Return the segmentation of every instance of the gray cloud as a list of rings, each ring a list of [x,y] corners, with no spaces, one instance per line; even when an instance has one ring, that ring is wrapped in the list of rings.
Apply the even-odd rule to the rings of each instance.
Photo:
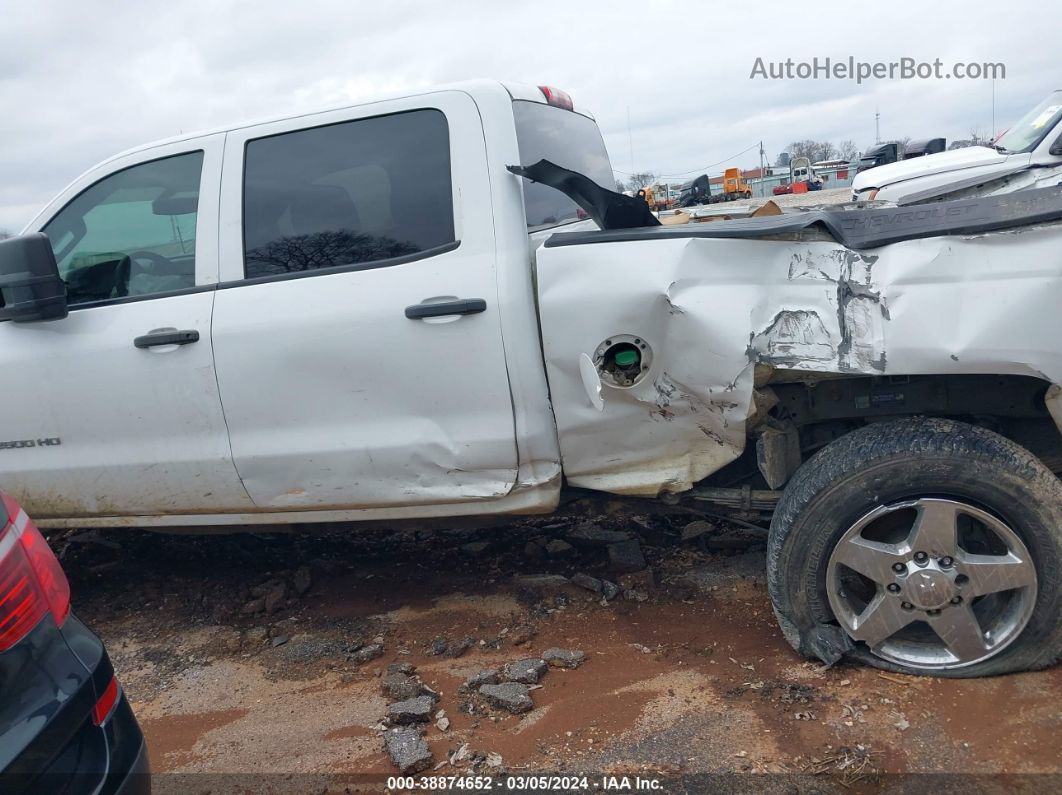
[[[971,128],[989,131],[991,86],[981,81],[772,82],[748,79],[755,57],[775,60],[825,57],[891,61],[906,56],[928,60],[1005,62],[1008,79],[996,82],[996,126],[1003,127],[1049,90],[1062,85],[1053,46],[1035,39],[1031,30],[1056,31],[1062,18],[1059,7],[1020,3],[932,3],[903,18],[882,4],[829,1],[804,7],[787,2],[729,3],[661,2],[447,2],[214,2],[148,3],[123,0],[106,4],[55,0],[23,6],[0,29],[0,227],[18,229],[65,184],[103,157],[142,142],[252,118],[296,113],[430,84],[484,76],[561,86],[598,117],[616,169],[631,170],[627,123],[629,107],[635,169],[674,175],[716,162],[761,140],[772,159],[791,140],[810,137],[854,140],[861,148],[874,140],[874,111],[881,110],[883,136],[965,136]],[[734,164],[756,165],[755,150]]]

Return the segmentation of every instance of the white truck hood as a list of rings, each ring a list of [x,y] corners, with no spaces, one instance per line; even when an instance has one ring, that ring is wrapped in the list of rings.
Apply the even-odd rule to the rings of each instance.
[[[870,169],[857,175],[853,183],[853,192],[857,193],[864,190],[883,187],[916,178],[937,174],[976,168],[984,169],[986,174],[993,171],[993,166],[998,167],[1000,171],[1008,170],[1014,166],[1013,155],[1008,156],[988,147],[977,146],[953,150],[897,162]]]

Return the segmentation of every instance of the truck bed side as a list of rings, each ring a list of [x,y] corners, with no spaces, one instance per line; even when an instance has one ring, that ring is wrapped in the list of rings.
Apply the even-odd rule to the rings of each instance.
[[[1062,324],[1057,308],[1062,297],[1062,223],[1058,223],[1060,191],[1026,192],[1024,209],[1015,209],[1016,195],[999,211],[967,224],[905,236],[887,231],[895,210],[837,211],[852,228],[854,249],[832,238],[823,218],[769,219],[756,232],[748,223],[722,222],[704,226],[557,235],[537,254],[537,276],[543,343],[565,474],[572,485],[620,493],[641,494],[684,490],[738,457],[744,451],[747,427],[755,418],[754,390],[777,368],[801,373],[882,376],[997,374],[1033,376],[1049,384],[1062,383],[1062,358],[1058,345]],[[603,344],[620,334],[645,342],[651,361],[632,386],[614,386],[593,359]]]

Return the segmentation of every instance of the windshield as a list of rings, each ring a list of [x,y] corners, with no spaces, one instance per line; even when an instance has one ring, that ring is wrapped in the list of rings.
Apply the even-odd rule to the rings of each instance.
[[[613,173],[600,131],[593,120],[578,113],[531,101],[514,101],[513,105],[521,164],[529,167],[543,158],[557,165],[583,174],[607,190],[615,190],[615,182]],[[532,231],[582,220],[586,216],[571,199],[556,189],[543,184],[523,181],[527,227]]]
[[[1058,123],[1062,117],[1062,91],[1056,91],[1049,96],[1018,121],[994,144],[999,150],[1011,153],[1021,153],[1033,150]]]

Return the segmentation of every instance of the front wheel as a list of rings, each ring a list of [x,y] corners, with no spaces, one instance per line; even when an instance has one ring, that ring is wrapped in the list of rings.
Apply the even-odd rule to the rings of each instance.
[[[768,550],[768,574],[772,601],[788,640],[802,652],[822,656],[823,638],[835,637],[831,647],[884,670],[943,676],[983,676],[1046,667],[1062,657],[1062,483],[1030,452],[992,431],[949,420],[912,418],[868,426],[836,440],[803,465],[788,485],[772,521]]]

